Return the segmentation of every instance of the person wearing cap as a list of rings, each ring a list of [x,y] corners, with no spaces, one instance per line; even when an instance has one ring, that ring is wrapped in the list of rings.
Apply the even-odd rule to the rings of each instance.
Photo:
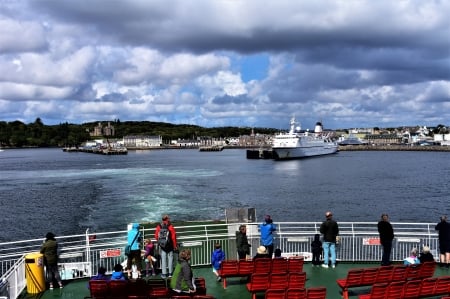
[[[265,247],[267,249],[269,258],[272,258],[274,248],[273,239],[273,232],[276,231],[276,226],[274,225],[270,215],[265,215],[265,219],[263,223],[259,225],[260,233],[261,234],[260,241],[261,245]]]
[[[427,246],[423,246],[422,252],[420,253],[419,258],[419,259],[421,263],[428,262],[434,262],[434,257],[430,251],[430,248]]]
[[[435,226],[435,230],[439,231],[438,232],[439,245],[440,257],[440,266],[443,267],[449,267],[450,259],[450,225],[447,221],[447,217],[448,216],[444,215],[440,217],[440,222]]]
[[[322,267],[327,268],[329,267],[329,259],[330,259],[329,255],[331,254],[331,264],[332,268],[335,268],[336,262],[336,238],[339,233],[339,229],[338,225],[336,221],[332,219],[332,214],[329,210],[325,214],[326,220],[321,224],[320,228],[320,232],[323,236],[324,242],[323,241],[324,257],[324,264],[322,264]]]
[[[394,233],[393,228],[390,222],[389,223],[389,218],[387,214],[383,213],[381,216],[381,220],[379,221],[377,226],[379,234],[380,242],[383,248],[382,260],[381,264],[382,266],[386,266],[391,264],[390,258],[392,246],[392,244],[394,237]]]
[[[63,286],[58,267],[58,244],[55,238],[55,234],[49,232],[46,234],[46,238],[40,249],[40,253],[44,255],[44,262],[46,273],[46,281],[49,285],[49,289],[53,289],[53,281],[55,278],[58,283],[60,288],[63,288]]]
[[[262,245],[257,248],[257,253],[253,258],[253,259],[264,258],[269,258],[269,256],[267,250],[265,246]]]

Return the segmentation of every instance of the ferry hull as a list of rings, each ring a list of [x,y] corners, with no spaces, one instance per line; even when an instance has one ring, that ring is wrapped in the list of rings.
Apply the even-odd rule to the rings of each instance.
[[[337,145],[331,144],[329,146],[309,147],[287,147],[273,148],[274,155],[274,159],[279,160],[296,159],[315,156],[325,155],[337,153],[338,149]]]

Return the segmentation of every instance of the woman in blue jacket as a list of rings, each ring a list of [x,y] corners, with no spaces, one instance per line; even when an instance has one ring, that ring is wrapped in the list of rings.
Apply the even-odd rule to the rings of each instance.
[[[273,238],[273,232],[276,231],[276,226],[274,225],[270,215],[266,215],[265,217],[265,221],[259,226],[261,235],[260,242],[267,250],[267,252],[270,258],[272,258],[274,249]]]

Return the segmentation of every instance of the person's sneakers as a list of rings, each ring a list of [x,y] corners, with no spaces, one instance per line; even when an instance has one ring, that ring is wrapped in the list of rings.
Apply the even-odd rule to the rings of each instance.
[[[332,268],[335,268],[335,265],[333,263]]]
[[[329,266],[325,264],[322,264],[322,267],[325,268],[329,268]]]
[[[49,285],[49,289],[52,290],[53,290],[53,284],[51,282]]]
[[[166,279],[167,277],[167,275],[165,274],[161,274],[161,278]]]
[[[222,278],[219,276],[217,278],[217,282],[220,282]]]
[[[168,277],[171,278],[172,278],[172,273],[169,273]]]

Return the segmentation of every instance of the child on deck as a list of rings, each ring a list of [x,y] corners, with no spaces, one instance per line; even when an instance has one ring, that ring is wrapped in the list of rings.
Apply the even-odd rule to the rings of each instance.
[[[154,276],[156,275],[155,271],[155,267],[154,263],[156,262],[156,258],[154,256],[154,245],[151,241],[150,239],[145,239],[144,242],[144,260],[146,264],[146,276],[150,276],[149,270],[151,270],[151,275]]]
[[[225,254],[221,248],[221,244],[220,243],[216,243],[215,245],[215,249],[212,254],[211,261],[212,266],[213,268],[213,272],[216,276],[217,277],[217,281],[220,282],[221,280],[221,278],[218,272],[219,268],[220,269],[222,261],[225,260]]]
[[[110,280],[127,280],[123,272],[123,266],[120,264],[116,264],[114,267],[114,273],[113,271]]]
[[[312,255],[312,265],[315,266],[320,266],[321,263],[320,258],[321,255],[323,250],[322,246],[322,242],[320,240],[320,234],[316,234],[315,233],[313,242],[311,243]]]

